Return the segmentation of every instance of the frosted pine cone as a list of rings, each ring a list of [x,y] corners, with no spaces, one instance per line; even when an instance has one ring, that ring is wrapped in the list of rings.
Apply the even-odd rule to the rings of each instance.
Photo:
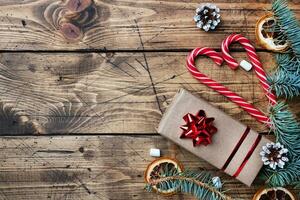
[[[199,6],[196,10],[196,15],[194,16],[194,20],[196,23],[197,27],[204,30],[205,31],[214,30],[216,27],[220,22],[220,10],[216,5],[208,3],[207,3]]]
[[[287,157],[288,149],[284,148],[284,146],[277,142],[276,144],[272,142],[273,143],[268,143],[264,146],[262,148],[263,151],[260,152],[261,157],[262,155],[262,160],[264,163],[264,165],[269,165],[269,167],[275,170],[278,165],[279,168],[283,168],[285,164],[285,163],[289,161]]]

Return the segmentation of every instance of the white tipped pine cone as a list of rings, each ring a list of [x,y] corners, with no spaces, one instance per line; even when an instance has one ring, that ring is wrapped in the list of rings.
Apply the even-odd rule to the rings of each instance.
[[[201,4],[196,10],[196,14],[194,17],[194,21],[196,22],[196,26],[199,28],[204,30],[205,31],[214,30],[216,27],[220,22],[220,10],[216,5],[208,3],[204,4]]]
[[[277,142],[278,143],[267,143],[264,147],[263,145],[262,150],[260,153],[261,157],[262,155],[262,160],[264,163],[264,165],[268,165],[271,168],[275,170],[277,167],[282,168],[284,167],[285,163],[289,161],[288,156],[287,158],[288,149],[284,148],[284,146]]]

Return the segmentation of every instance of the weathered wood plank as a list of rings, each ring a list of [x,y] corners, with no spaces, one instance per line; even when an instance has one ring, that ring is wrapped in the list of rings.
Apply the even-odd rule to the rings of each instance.
[[[27,53],[1,53],[0,58],[0,89],[1,93],[0,102],[0,133],[8,135],[14,134],[35,133],[45,134],[72,133],[155,133],[155,128],[161,119],[161,115],[179,88],[185,88],[209,101],[230,115],[258,131],[265,131],[264,126],[256,121],[237,106],[215,92],[195,80],[185,68],[185,60],[187,53],[127,53],[107,54],[85,53],[72,54],[64,53],[43,54]],[[253,72],[246,72],[242,70],[232,71],[228,66],[217,67],[209,60],[202,57],[199,61],[199,68],[209,76],[232,89],[264,111],[267,111],[267,102]],[[265,66],[269,69],[275,64],[271,54],[265,53],[259,53]],[[245,57],[245,53],[233,53],[239,61]],[[294,112],[299,114],[299,107],[295,107]]]
[[[77,8],[76,3],[79,0],[42,0],[34,1],[30,0],[19,2],[20,1],[2,0],[0,4],[0,49],[5,50],[67,50],[90,49],[128,50],[157,49],[190,49],[199,46],[209,46],[215,48],[219,48],[222,40],[229,34],[233,32],[237,32],[241,33],[254,41],[255,37],[254,32],[254,27],[257,20],[265,13],[265,9],[270,7],[270,0],[257,1],[253,0],[230,0],[232,1],[218,0],[214,1],[221,9],[222,19],[222,23],[214,33],[206,33],[197,29],[193,21],[193,16],[199,0],[187,1],[182,1],[178,0],[170,1],[166,0],[162,1],[155,0],[147,1],[142,0],[136,1],[112,1],[96,0],[89,5],[81,2],[91,2],[88,0],[80,0],[81,4]],[[289,5],[300,19],[300,6],[297,0],[292,0]]]
[[[0,137],[0,152],[0,199],[28,200],[59,199],[99,199],[103,200],[112,199],[116,200],[121,199],[190,199],[187,195],[174,196],[171,198],[164,198],[155,194],[145,192],[143,188],[144,186],[143,174],[146,166],[153,160],[148,154],[149,149],[155,147],[161,149],[164,156],[169,156],[174,157],[181,161],[187,168],[196,170],[201,169],[212,171],[213,174],[221,177],[226,183],[225,189],[230,188],[229,195],[235,198],[249,200],[255,192],[260,186],[258,181],[250,188],[219,171],[207,163],[159,136],[144,137],[110,136],[66,136],[44,137]]]

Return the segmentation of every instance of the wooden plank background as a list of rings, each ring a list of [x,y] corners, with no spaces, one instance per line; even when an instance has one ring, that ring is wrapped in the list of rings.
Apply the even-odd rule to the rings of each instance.
[[[208,46],[218,50],[223,39],[232,32],[242,33],[254,42],[254,27],[256,21],[270,5],[270,0],[217,0],[213,1],[221,8],[222,24],[213,33],[206,33],[197,29],[192,19],[199,1],[159,0],[93,0],[1,0],[0,5],[0,180],[0,200],[5,199],[104,199],[194,199],[187,195],[178,195],[168,198],[144,192],[143,172],[148,163],[154,159],[148,156],[149,148],[156,147],[162,149],[163,155],[177,158],[188,168],[209,170],[227,182],[226,187],[233,198],[250,199],[261,184],[258,180],[249,188],[217,170],[213,167],[179,147],[157,135],[155,129],[162,115],[178,89],[184,88],[205,99],[233,117],[262,133],[267,133],[267,129],[235,105],[192,78],[185,68],[185,61],[188,51],[199,46]],[[233,71],[225,65],[218,67],[204,57],[197,61],[200,70],[241,95],[266,113],[268,104],[253,72]],[[262,62],[266,70],[271,71],[275,65],[273,54],[257,47]],[[239,61],[247,57],[239,45],[233,45],[234,56]],[[290,102],[291,110],[300,118],[299,98]],[[294,0],[289,3],[299,20],[300,6],[298,0]]]
[[[142,53],[118,53],[114,54],[86,53],[10,53],[3,53],[0,58],[2,62],[0,66],[2,78],[0,79],[2,116],[4,122],[0,127],[0,131],[9,134],[24,134],[32,132],[43,134],[88,133],[122,133],[126,134],[155,133],[155,126],[159,123],[162,114],[176,92],[181,88],[185,88],[211,102],[233,116],[259,131],[265,131],[264,126],[248,115],[237,106],[207,87],[201,84],[191,76],[185,67],[186,53],[157,53],[146,52],[147,65]],[[199,59],[199,65],[202,71],[234,90],[266,112],[267,100],[264,96],[258,82],[254,74],[240,70],[236,72],[231,70],[226,66],[220,67],[216,66],[208,59]],[[268,67],[275,65],[273,57],[269,54],[263,52],[259,53]],[[244,53],[234,53],[236,58],[242,59]],[[10,128],[6,128],[9,123]]]
[[[200,46],[207,46],[219,49],[221,41],[229,34],[237,31],[252,40],[256,39],[255,38],[254,30],[255,24],[259,17],[266,13],[266,9],[270,8],[270,0],[213,0],[220,7],[222,16],[222,24],[213,34],[200,31],[196,28],[193,19],[195,9],[200,2],[197,0],[188,1],[172,0],[166,0],[162,1],[152,0],[147,1],[141,0],[137,1],[127,0],[94,0],[92,4],[84,11],[81,11],[84,6],[71,6],[67,4],[67,0],[28,0],[20,2],[16,0],[2,0],[0,7],[0,49],[12,50],[96,50],[157,50],[176,50],[189,49]],[[299,0],[290,0],[290,5],[298,17],[300,10]],[[70,14],[69,9],[82,12]],[[75,24],[75,26],[66,26],[70,23]],[[143,41],[143,46],[141,43],[141,38]]]

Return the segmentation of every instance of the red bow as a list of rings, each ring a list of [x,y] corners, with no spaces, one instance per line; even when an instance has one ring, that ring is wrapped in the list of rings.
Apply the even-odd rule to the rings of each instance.
[[[212,125],[214,118],[207,118],[204,110],[200,110],[197,114],[196,116],[189,113],[184,116],[183,118],[186,123],[186,124],[180,127],[183,131],[183,132],[180,137],[181,138],[188,138],[193,139],[193,145],[196,146],[202,144],[207,145],[211,143],[211,138],[213,134],[217,132],[217,128]]]

